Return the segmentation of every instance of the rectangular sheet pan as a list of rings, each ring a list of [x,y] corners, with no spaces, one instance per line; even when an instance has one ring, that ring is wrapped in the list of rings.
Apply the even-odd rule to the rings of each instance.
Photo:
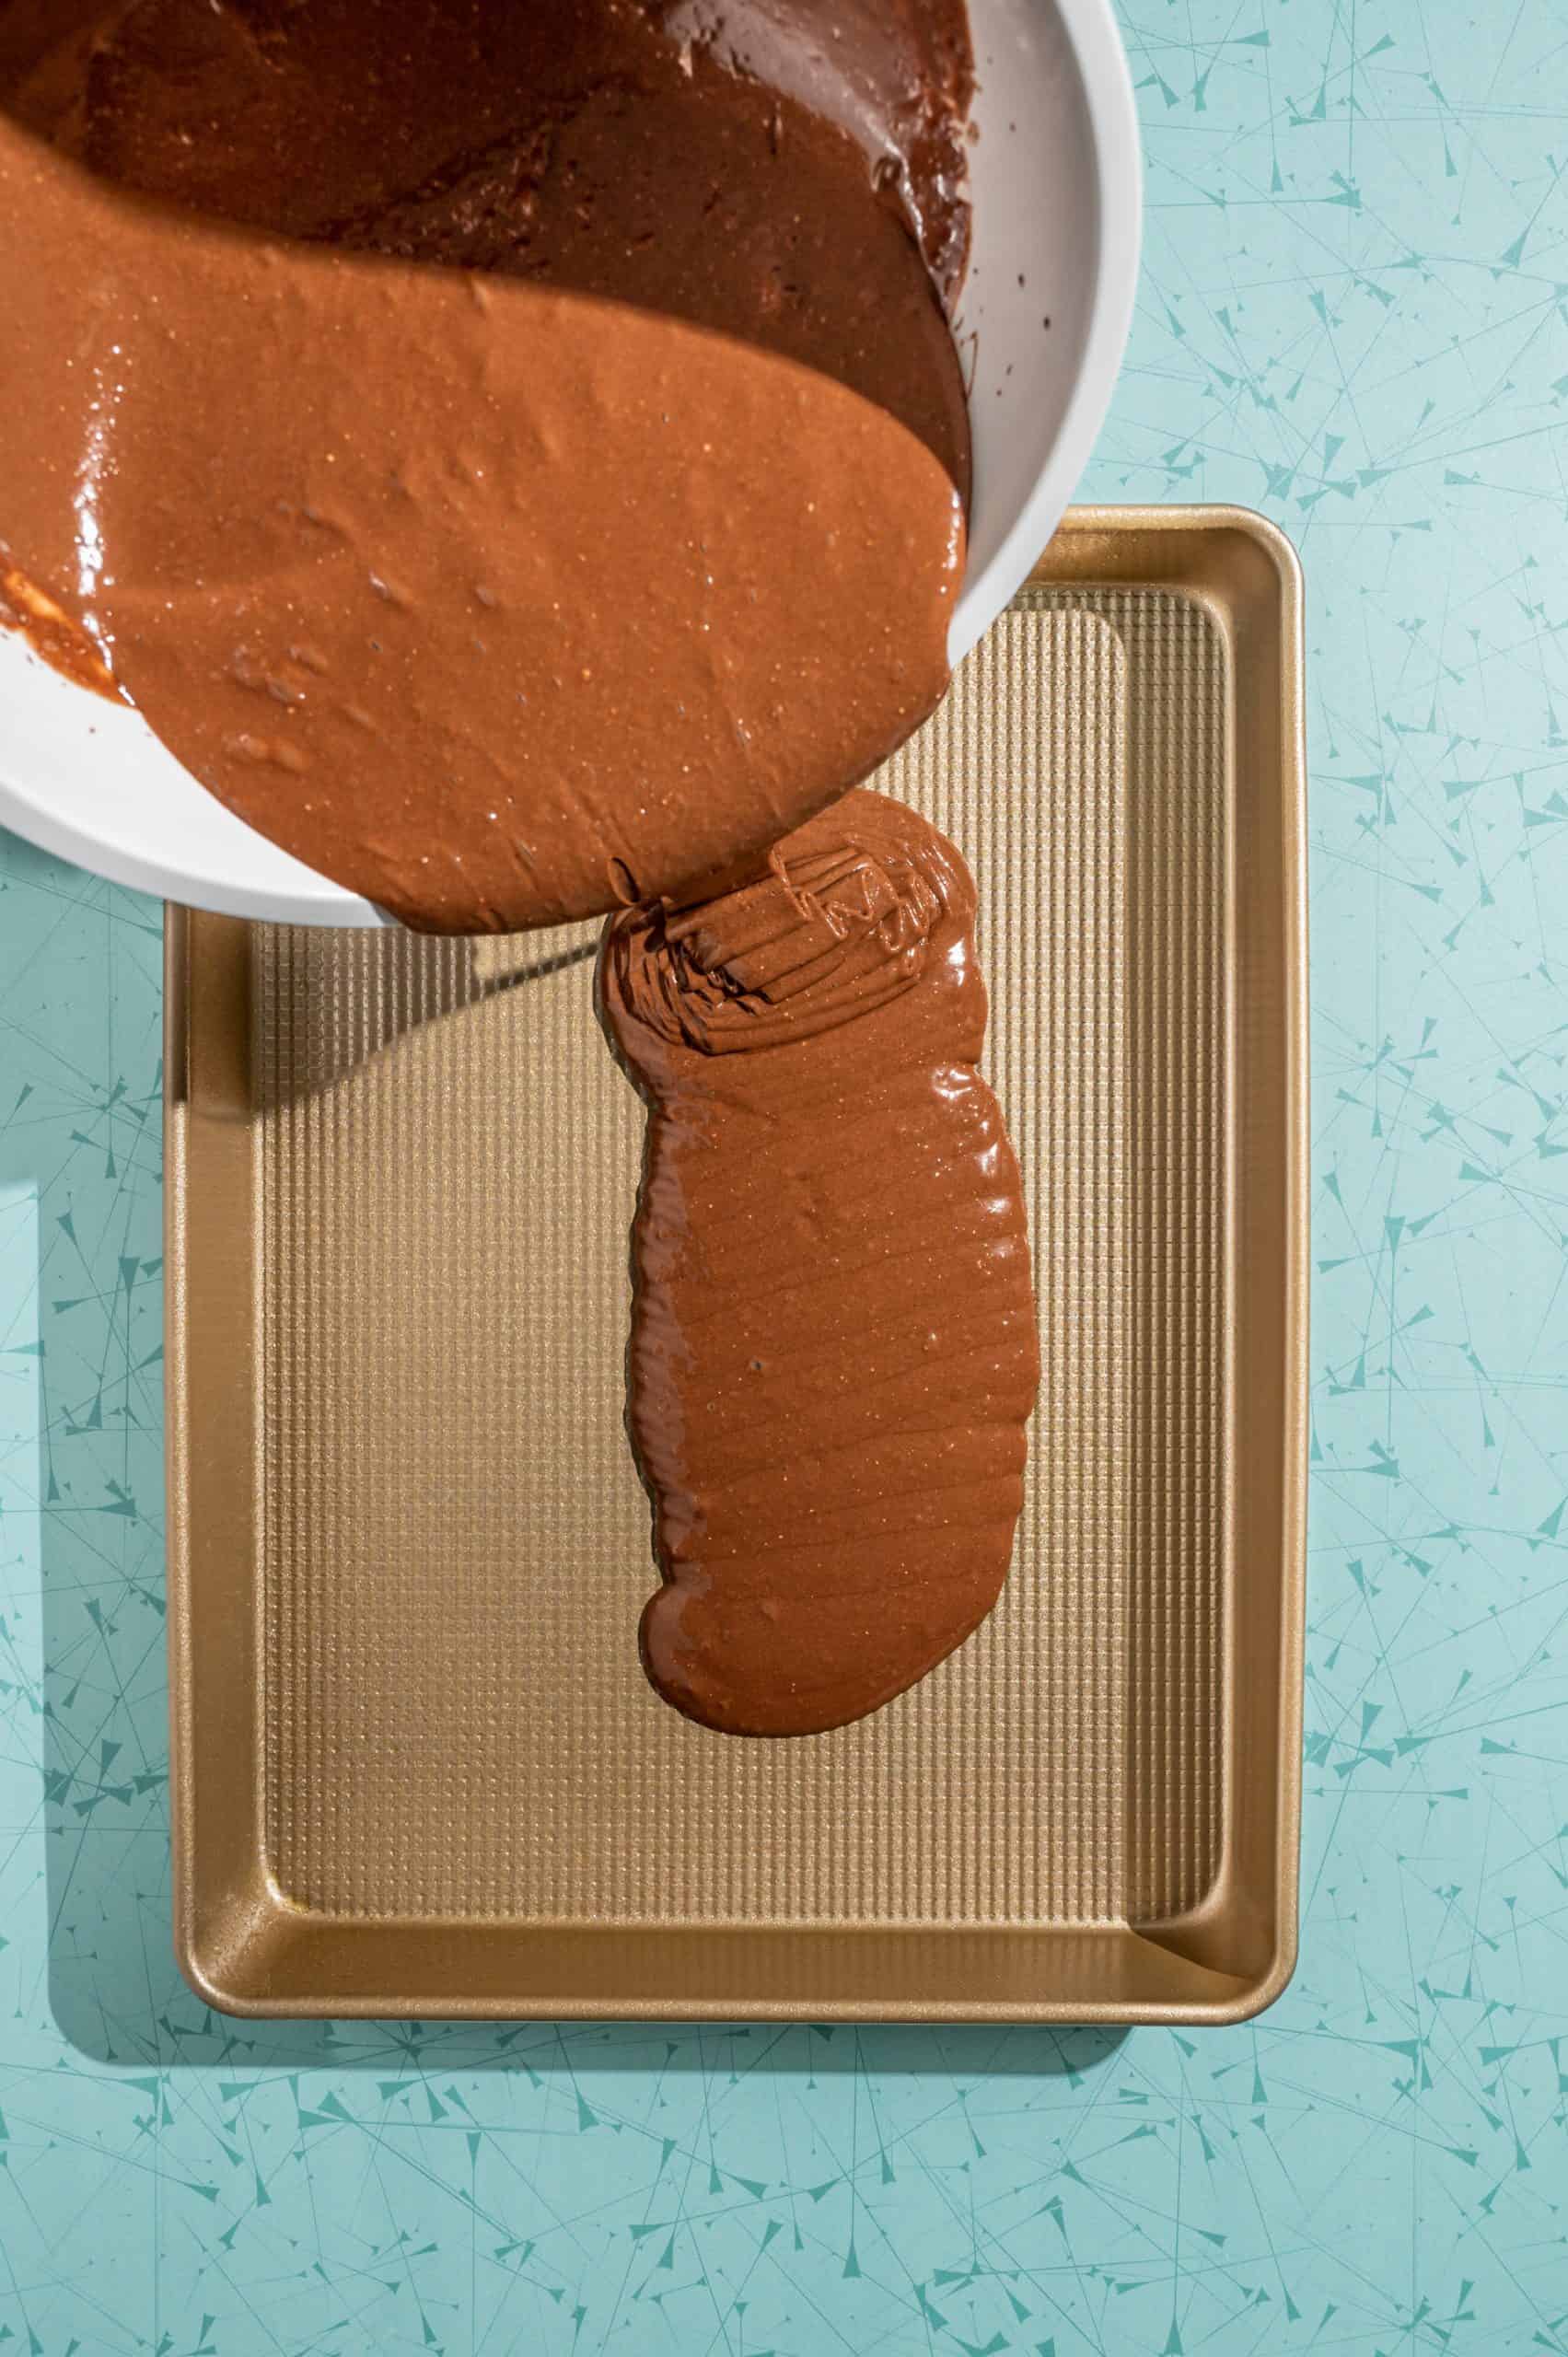
[[[622,1434],[627,1252],[644,1118],[592,1019],[592,927],[480,944],[264,927],[168,911],[167,1027],[170,1579],[178,1951],[208,2003],[237,2014],[1232,2022],[1281,1990],[1295,1960],[1305,1473],[1306,1028],[1300,582],[1287,543],[1242,510],[1074,510],[1025,594],[965,668],[943,710],[880,778],[956,836],[977,871],[993,1012],[989,1058],[1029,1184],[1046,1374],[1025,1519],[1005,1600],[982,1631],[922,1687],[860,1727],[794,1744],[738,1744],[690,1726],[656,1701],[637,1668],[635,1619],[652,1580],[646,1507]]]

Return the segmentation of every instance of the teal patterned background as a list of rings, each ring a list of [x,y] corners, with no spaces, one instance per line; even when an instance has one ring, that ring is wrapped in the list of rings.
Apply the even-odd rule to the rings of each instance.
[[[1086,490],[1101,499],[1245,501],[1275,516],[1301,545],[1308,580],[1315,1063],[1313,1448],[1303,1953],[1293,1989],[1258,2025],[1225,2034],[241,2026],[205,2014],[169,1958],[160,1448],[159,911],[0,840],[0,2348],[22,2357],[245,2357],[323,2351],[895,2357],[1252,2357],[1252,2352],[1568,2352],[1568,12],[1544,0],[1129,0],[1124,16],[1150,162],[1147,267],[1130,362]]]

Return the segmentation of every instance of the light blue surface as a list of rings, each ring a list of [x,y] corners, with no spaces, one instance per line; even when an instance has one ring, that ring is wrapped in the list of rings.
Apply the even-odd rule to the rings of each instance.
[[[1278,517],[1304,550],[1309,594],[1316,1103],[1314,1442],[1303,1956],[1294,1989],[1257,2026],[1214,2036],[298,2028],[226,2026],[184,1993],[168,1956],[160,1485],[158,911],[0,842],[0,2347],[36,2356],[387,2351],[1073,2357],[1121,2352],[1568,2351],[1568,1586],[1564,907],[1568,893],[1568,19],[1559,0],[1133,0],[1125,18],[1150,153],[1148,265],[1130,366],[1087,490],[1098,498],[1241,500]]]

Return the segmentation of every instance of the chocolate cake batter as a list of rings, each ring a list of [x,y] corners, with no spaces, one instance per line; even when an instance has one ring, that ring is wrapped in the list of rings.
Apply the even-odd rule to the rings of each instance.
[[[653,1504],[655,1552],[665,1581],[642,1618],[644,1664],[660,1695],[691,1718],[726,1733],[778,1736],[819,1732],[867,1714],[916,1681],[968,1636],[996,1602],[1010,1560],[1040,1362],[1021,1179],[994,1096],[977,1072],[988,1006],[973,948],[974,885],[957,851],[918,815],[873,793],[856,792],[780,843],[763,879],[679,914],[663,906],[626,912],[608,926],[598,965],[601,1018],[651,1112],[634,1243],[635,1299],[629,1360],[631,1434]]]
[[[549,923],[725,876],[876,764],[937,700],[960,567],[969,439],[958,365],[942,308],[966,257],[963,148],[973,69],[959,0],[0,0],[1,555],[89,634],[116,682],[201,780],[284,847],[416,924],[462,931]]]

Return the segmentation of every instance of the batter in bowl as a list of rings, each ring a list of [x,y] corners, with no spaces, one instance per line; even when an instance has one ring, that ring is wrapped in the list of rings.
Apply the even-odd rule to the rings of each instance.
[[[184,0],[0,1],[0,542],[9,572],[79,623],[111,679],[203,784],[286,850],[418,926],[510,930],[719,885],[883,760],[938,700],[962,563],[969,442],[961,376],[946,313],[968,249],[962,158],[972,69],[960,0],[749,0],[738,6],[633,0]]]

